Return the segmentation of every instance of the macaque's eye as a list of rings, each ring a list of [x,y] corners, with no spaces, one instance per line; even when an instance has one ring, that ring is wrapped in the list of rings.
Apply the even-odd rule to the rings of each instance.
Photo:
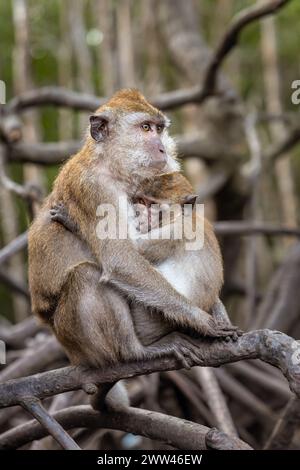
[[[159,134],[163,132],[164,128],[164,125],[162,124],[158,124],[156,127],[157,131]]]
[[[151,125],[148,123],[143,123],[141,126],[142,130],[146,132],[152,131],[151,130]]]

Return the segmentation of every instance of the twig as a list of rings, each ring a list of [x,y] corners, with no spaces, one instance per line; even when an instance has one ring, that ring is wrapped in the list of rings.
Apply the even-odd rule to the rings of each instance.
[[[250,363],[243,362],[242,364],[238,363],[233,364],[229,364],[226,366],[233,374],[237,374],[249,380],[250,383],[253,383],[258,385],[264,389],[269,391],[273,394],[277,393],[280,396],[286,400],[290,399],[292,395],[286,384],[276,377],[275,377],[269,373],[260,370],[254,367]]]
[[[207,199],[211,197],[215,196],[226,183],[230,177],[231,173],[224,168],[213,171],[210,175],[207,180],[198,188],[197,193],[198,194],[197,201],[199,203],[203,202]]]
[[[285,154],[300,142],[300,128],[293,128],[290,132],[290,134],[288,135],[280,142],[274,147],[272,148],[266,153],[265,158],[266,166],[270,166],[279,158]]]
[[[32,163],[42,165],[60,164],[61,163],[79,150],[82,145],[81,141],[70,141],[66,142],[37,143],[19,143],[10,146],[10,152],[8,156],[9,161]]]
[[[36,418],[39,422],[57,442],[61,445],[63,449],[70,450],[80,450],[80,448],[57,421],[50,415],[46,411],[42,405],[39,399],[35,398],[25,398],[22,404],[23,408],[30,412],[30,414]]]
[[[256,113],[249,113],[244,120],[244,126],[246,139],[250,152],[250,168],[248,164],[248,178],[252,181],[249,207],[250,217],[253,223],[257,222],[260,217],[260,207],[259,203],[260,185],[262,165],[262,151],[260,139],[256,128],[257,118]],[[246,316],[244,323],[247,329],[252,321],[250,320],[255,316],[256,304],[257,263],[258,247],[256,237],[252,237],[247,240],[248,249],[246,253],[246,276],[247,298],[248,302]]]
[[[270,283],[265,296],[259,307],[257,316],[254,320],[252,327],[258,327],[265,326],[282,330],[287,331],[299,317],[299,304],[297,296],[298,288],[300,280],[299,264],[300,260],[300,243],[295,243],[289,250],[285,258],[273,276]]]
[[[199,400],[199,396],[198,390],[193,390],[196,389],[196,385],[192,381],[187,382],[185,378],[181,374],[180,376],[180,371],[168,371],[164,373],[165,378],[166,376],[188,400],[188,401],[208,424],[216,427],[217,423],[214,417],[202,401]]]
[[[26,200],[31,201],[36,201],[41,199],[41,192],[38,187],[32,184],[29,184],[25,186],[19,184],[9,178],[6,173],[5,169],[5,165],[7,148],[2,144],[0,144],[0,184],[7,190],[21,197]]]
[[[0,326],[0,335],[3,340],[9,345],[15,348],[20,348],[24,347],[27,339],[32,337],[36,335],[40,331],[42,331],[43,327],[41,324],[39,324],[35,317],[31,316],[17,324],[9,327],[6,327],[4,331]]]
[[[207,98],[215,93],[216,79],[218,71],[227,55],[237,43],[241,32],[247,25],[256,20],[275,12],[280,8],[287,4],[289,0],[273,0],[262,4],[257,4],[245,9],[236,16],[221,40],[208,65],[205,75],[203,85],[188,89],[178,90],[163,94],[151,100],[153,104],[163,110],[172,109],[179,106],[191,103],[201,103]],[[45,87],[38,90],[29,91],[11,100],[5,108],[7,113],[14,113],[22,111],[33,106],[52,105],[69,107],[80,110],[93,111],[108,100],[105,98],[101,98],[91,95],[79,93],[56,87]]]
[[[292,441],[294,435],[299,425],[300,417],[300,401],[297,397],[292,397],[289,401],[280,417],[277,422],[270,437],[265,445],[264,449],[268,450],[272,449],[273,450],[288,449]]]
[[[263,222],[239,221],[220,221],[214,223],[214,227],[217,234],[224,236],[247,236],[260,235],[283,236],[291,236],[300,237],[300,229],[291,227],[277,226],[271,223]]]
[[[275,12],[286,4],[287,4],[289,0],[270,0],[272,1],[262,3],[258,2],[252,6],[243,10],[235,16],[216,49],[206,72],[203,87],[201,94],[197,99],[202,102],[205,98],[213,93],[216,87],[217,73],[221,65],[228,54],[238,42],[241,31],[249,24],[258,19]]]
[[[233,397],[235,401],[239,402],[253,413],[257,419],[261,420],[262,424],[270,422],[273,424],[275,420],[272,412],[270,408],[266,405],[258,398],[237,380],[231,376],[227,374],[224,370],[217,370],[216,374],[220,382],[221,388],[224,389],[227,394]]]
[[[68,90],[68,89],[53,86],[43,87],[38,90],[33,90],[27,91],[14,98],[5,106],[6,114],[20,112],[32,107],[48,105],[53,105],[67,107],[83,111],[93,111],[106,101],[106,98],[101,98],[91,95]]]
[[[207,448],[206,443],[207,434],[212,431],[205,426],[156,412],[139,409],[131,407],[108,412],[98,412],[94,410],[89,406],[74,406],[57,412],[52,417],[61,424],[65,430],[78,427],[116,429],[161,441],[180,449],[201,450]],[[21,425],[5,433],[0,436],[0,448],[5,449],[14,449],[32,441],[47,436],[46,432],[39,423],[31,422]],[[227,436],[223,434],[218,435],[218,431],[214,430],[212,434],[221,439],[223,449],[252,449],[240,439]]]
[[[27,231],[19,236],[14,240],[0,250],[0,265],[4,263],[12,256],[16,253],[26,248],[27,246],[28,236]]]
[[[0,372],[0,382],[3,382],[13,378],[24,376],[38,372],[57,360],[65,356],[60,345],[54,337],[48,337],[43,344],[35,349],[30,349],[26,355],[18,360],[15,361],[10,365]]]
[[[80,149],[82,145],[82,141],[69,141],[65,142],[58,142],[34,143],[20,142],[9,145],[8,161],[26,163],[32,163],[42,165],[53,165],[60,164]],[[231,148],[226,148],[222,147],[222,151],[217,145],[212,145],[212,142],[207,143],[199,134],[189,134],[175,136],[179,159],[184,159],[192,156],[200,158],[209,164],[215,163],[218,160],[226,158],[231,160],[237,156]]]
[[[0,108],[0,136],[5,143],[13,143],[17,142],[22,138],[21,123],[19,118],[13,113],[8,113],[4,112],[4,108],[2,105]]]
[[[208,403],[209,407],[215,418],[217,424],[217,428],[231,436],[237,436],[237,432],[234,424],[229,410],[224,396],[219,386],[219,384],[215,376],[214,372],[211,368],[197,367],[193,370],[193,374],[197,381],[200,385],[204,393],[207,404]]]
[[[0,283],[2,283],[8,287],[10,289],[16,293],[21,295],[28,300],[29,300],[29,293],[27,288],[22,282],[18,280],[13,278],[13,277],[1,270],[0,271]]]

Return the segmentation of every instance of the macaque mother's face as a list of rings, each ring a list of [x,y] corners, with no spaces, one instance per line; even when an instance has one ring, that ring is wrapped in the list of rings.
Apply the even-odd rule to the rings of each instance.
[[[149,176],[177,169],[177,164],[175,160],[175,145],[173,141],[169,136],[167,131],[168,121],[160,112],[156,114],[152,113],[135,112],[129,113],[117,113],[95,115],[90,117],[91,129],[91,135],[95,141],[99,143],[104,154],[109,154],[111,163],[115,162],[122,166],[124,170],[135,173],[145,173]]]

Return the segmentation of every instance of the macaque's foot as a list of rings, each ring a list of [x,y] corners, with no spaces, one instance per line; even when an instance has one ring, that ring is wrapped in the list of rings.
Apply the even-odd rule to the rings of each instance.
[[[184,334],[177,332],[175,332],[168,335],[169,341],[171,338],[170,351],[171,353],[185,369],[189,369],[193,366],[199,363],[202,358],[200,345],[196,341]]]
[[[227,336],[225,337],[225,341],[228,342],[232,340],[233,341],[237,341],[240,336],[244,333],[242,330],[238,329],[234,332],[233,332],[232,336]]]
[[[63,202],[58,202],[51,207],[50,212],[51,220],[59,223],[65,227],[68,230],[73,233],[77,233],[78,229],[76,224],[72,221],[70,217],[67,209]]]

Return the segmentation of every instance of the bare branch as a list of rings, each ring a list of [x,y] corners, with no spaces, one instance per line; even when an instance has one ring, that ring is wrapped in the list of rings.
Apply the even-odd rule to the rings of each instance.
[[[65,356],[60,345],[57,341],[56,338],[51,336],[47,338],[43,344],[36,348],[30,349],[27,354],[14,362],[1,371],[0,376],[0,382],[2,382],[18,377],[24,376],[38,372],[45,369],[48,365],[52,363],[56,360]]]
[[[248,363],[244,362],[242,363],[229,364],[225,367],[227,368],[235,374],[233,375],[237,374],[243,378],[243,383],[246,379],[250,383],[256,384],[263,389],[268,391],[273,394],[277,394],[285,400],[289,400],[292,396],[290,391],[287,386],[286,382],[284,382],[278,378],[273,376],[266,371],[262,371],[254,367]]]
[[[35,106],[52,105],[67,107],[83,111],[93,111],[107,100],[106,99],[87,94],[81,93],[58,87],[52,86],[40,88],[39,90],[30,90],[12,99],[5,108],[6,113],[19,112]]]
[[[300,237],[300,229],[281,226],[277,226],[270,223],[257,222],[237,221],[222,221],[214,223],[214,226],[216,233],[223,236],[239,236],[266,235],[279,236],[283,235],[291,236]]]
[[[75,406],[56,412],[53,416],[65,429],[69,429],[78,427],[118,429],[123,431],[140,435],[157,440],[162,441],[176,448],[183,449],[199,450],[206,449],[206,439],[207,433],[213,431],[205,426],[156,412],[139,409],[131,407],[108,412],[98,412],[94,410],[89,406]],[[17,448],[29,442],[46,436],[47,434],[40,424],[31,421],[31,422],[21,425],[5,433],[0,436],[0,449],[10,449]],[[251,450],[249,446],[239,439],[220,434],[219,439],[221,440],[223,449],[244,449]],[[218,434],[217,429],[212,432]]]
[[[293,128],[287,136],[280,142],[274,147],[269,150],[266,154],[264,158],[265,162],[266,162],[266,166],[273,164],[276,160],[282,156],[300,142],[300,128]]]
[[[9,143],[13,143],[17,142],[22,139],[21,123],[20,119],[16,115],[12,113],[4,113],[4,109],[3,105],[0,109],[0,136],[4,142]]]
[[[20,348],[24,347],[26,340],[27,339],[36,335],[40,331],[42,331],[43,327],[41,324],[39,324],[36,318],[31,316],[24,320],[14,325],[7,328],[1,327],[0,330],[0,335],[3,340],[10,346],[16,348]]]
[[[70,450],[80,450],[80,448],[57,421],[50,415],[47,412],[42,405],[39,399],[35,398],[27,398],[23,400],[22,406],[33,415],[46,430],[61,445],[63,449]]]
[[[0,384],[0,407],[12,406],[20,403],[25,396],[31,396],[39,398],[43,398],[71,390],[83,388],[87,384],[99,385],[103,383],[115,382],[121,379],[151,373],[155,371],[174,370],[183,366],[174,358],[162,357],[155,360],[116,365],[113,369],[99,370],[73,366],[18,379],[11,380]],[[216,367],[220,365],[245,359],[253,359],[258,358],[279,368],[287,379],[291,390],[300,398],[300,364],[295,360],[298,344],[294,339],[280,332],[268,330],[257,330],[243,335],[235,342],[226,343],[219,341],[207,339],[196,340],[203,357],[196,365]]]
[[[25,186],[21,185],[10,179],[5,170],[5,165],[7,149],[3,144],[0,144],[0,184],[7,190],[27,200],[36,200],[40,198],[41,194],[35,186],[31,185]]]
[[[298,242],[291,246],[281,264],[273,275],[263,300],[260,305],[256,316],[253,320],[252,327],[257,327],[266,326],[269,328],[274,328],[286,331],[298,320],[300,308],[297,293],[300,280],[299,264],[300,262],[300,243]]]
[[[202,202],[211,197],[215,196],[227,182],[229,180],[231,173],[223,167],[222,169],[218,169],[212,172],[207,179],[197,190],[198,195],[197,200],[198,202]]]
[[[83,144],[79,141],[69,141],[67,142],[33,143],[18,142],[9,146],[8,161],[16,162],[31,163],[42,165],[46,165],[59,164],[77,152]],[[222,150],[218,146],[206,141],[197,134],[183,135],[175,136],[179,158],[182,160],[191,156],[200,158],[210,164],[222,159],[232,159],[236,157],[232,149],[222,146]]]
[[[227,405],[226,401],[213,370],[210,368],[204,368],[196,367],[193,372],[195,377],[197,381],[200,385],[204,393],[206,401],[209,407],[215,418],[217,424],[217,428],[231,436],[237,436],[237,432]]]
[[[233,397],[235,401],[239,402],[247,409],[256,416],[256,419],[260,420],[262,424],[269,423],[274,424],[275,418],[273,414],[271,409],[259,398],[241,383],[233,377],[223,370],[217,370],[216,374],[220,382],[221,387],[228,395]]]
[[[28,233],[26,232],[19,236],[14,240],[0,250],[0,265],[5,263],[8,259],[16,253],[26,248],[27,247]]]
[[[299,398],[292,397],[289,401],[284,410],[281,416],[278,420],[274,428],[272,433],[265,446],[264,449],[269,450],[277,450],[288,449],[292,441],[294,435],[299,425],[300,417],[300,402]]]
[[[5,272],[1,270],[0,271],[0,283],[2,283],[8,287],[10,289],[16,293],[22,295],[25,299],[29,300],[30,296],[27,287],[22,282],[14,278]]]
[[[257,4],[245,9],[236,16],[221,40],[209,63],[205,73],[203,85],[187,89],[173,91],[161,95],[151,100],[153,104],[163,110],[169,110],[179,106],[191,103],[201,103],[207,98],[215,93],[217,73],[227,55],[237,43],[241,32],[247,25],[258,19],[275,12],[289,2],[289,0],[272,0],[262,4]],[[29,91],[15,98],[5,107],[6,113],[13,113],[22,111],[32,106],[52,105],[69,107],[79,110],[93,111],[108,100],[105,98],[99,98],[92,95],[80,93],[57,87],[45,87],[38,90]]]
[[[9,161],[13,161],[27,163],[32,163],[42,165],[60,164],[61,163],[79,150],[82,144],[80,141],[70,141],[68,142],[35,143],[25,143],[21,142],[10,146]]]
[[[258,2],[248,8],[246,8],[234,17],[228,29],[224,35],[216,49],[208,67],[205,77],[202,91],[198,98],[198,102],[203,100],[208,96],[214,93],[216,86],[217,74],[219,69],[227,55],[236,45],[239,39],[240,34],[245,27],[257,19],[262,18],[275,12],[289,2],[289,0],[271,0],[267,2]]]
[[[176,387],[187,399],[189,403],[202,418],[211,426],[216,426],[217,422],[209,409],[208,409],[203,401],[199,399],[200,391],[197,387],[195,383],[191,381],[187,382],[181,371],[168,371],[163,373],[163,376],[168,378]]]

